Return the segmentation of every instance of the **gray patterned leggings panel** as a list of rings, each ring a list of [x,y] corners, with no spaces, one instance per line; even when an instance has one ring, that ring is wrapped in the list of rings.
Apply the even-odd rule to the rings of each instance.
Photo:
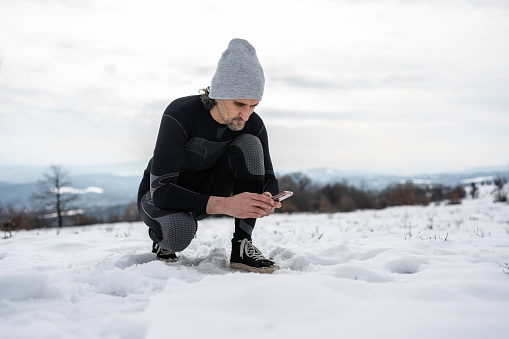
[[[150,192],[147,192],[142,198],[139,204],[139,211],[143,221],[149,228],[149,234],[152,240],[160,245],[162,248],[176,252],[181,251],[188,247],[195,235],[197,228],[197,222],[192,212],[184,212],[158,209],[153,203],[151,197]]]

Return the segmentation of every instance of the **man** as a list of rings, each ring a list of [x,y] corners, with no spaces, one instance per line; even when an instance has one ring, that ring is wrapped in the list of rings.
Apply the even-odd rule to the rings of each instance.
[[[271,198],[279,189],[270,158],[267,133],[263,122],[254,110],[262,98],[264,89],[264,74],[254,48],[246,40],[233,39],[221,57],[209,88],[202,90],[200,95],[186,97],[175,100],[167,107],[163,115],[153,156],[146,169],[138,191],[138,208],[143,221],[149,226],[149,235],[153,241],[153,251],[159,259],[170,262],[178,259],[175,253],[183,250],[189,245],[197,230],[197,221],[211,214],[223,214],[235,217],[235,229],[232,240],[232,249],[230,263],[230,268],[265,273],[271,273],[279,268],[274,262],[266,258],[252,243],[251,236],[257,219],[271,214],[282,205]]]

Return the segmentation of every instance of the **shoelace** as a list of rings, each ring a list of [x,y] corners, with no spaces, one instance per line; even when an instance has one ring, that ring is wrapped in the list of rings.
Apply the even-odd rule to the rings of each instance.
[[[164,250],[161,246],[157,245],[156,244],[157,248],[157,253],[164,254],[162,255],[167,255],[174,254],[174,252],[169,250]]]
[[[241,241],[240,248],[240,257],[243,258],[244,252],[248,255],[247,256],[256,260],[266,260],[266,258],[262,255],[261,251],[256,248],[247,238],[246,238]]]

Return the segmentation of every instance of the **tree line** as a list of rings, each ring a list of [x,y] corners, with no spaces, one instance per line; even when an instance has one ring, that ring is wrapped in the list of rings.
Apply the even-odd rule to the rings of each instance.
[[[417,185],[410,182],[391,185],[381,191],[364,190],[350,185],[346,182],[318,185],[303,173],[299,172],[277,177],[281,189],[294,191],[293,197],[284,201],[282,208],[276,211],[280,213],[309,212],[329,213],[340,212],[352,212],[356,210],[375,209],[381,209],[392,206],[413,205],[428,205],[432,203],[441,203],[445,201],[450,204],[459,204],[466,195],[465,188],[460,185],[453,187],[438,185]],[[21,229],[29,229],[51,227],[78,226],[102,223],[131,222],[140,220],[135,201],[118,213],[111,214],[106,218],[101,218],[94,214],[83,213],[77,207],[78,196],[66,190],[71,184],[67,172],[60,166],[51,166],[38,183],[38,191],[32,195],[33,209],[16,209],[11,206],[5,207],[0,205],[0,225],[4,234],[4,238],[10,237],[13,231]],[[497,188],[496,201],[507,202],[507,193],[502,189],[507,182],[506,178],[497,178],[494,182]],[[472,183],[470,193],[475,199],[478,191],[476,184]]]
[[[320,212],[324,213],[341,212],[350,212],[361,209],[381,209],[392,206],[411,205],[426,205],[447,201],[451,204],[459,204],[466,195],[464,187],[460,185],[453,187],[449,187],[441,185],[417,185],[410,182],[392,185],[380,191],[363,190],[350,185],[346,182],[318,185],[301,172],[288,174],[279,178],[280,187],[294,192],[294,196],[290,199],[285,200],[280,212]]]

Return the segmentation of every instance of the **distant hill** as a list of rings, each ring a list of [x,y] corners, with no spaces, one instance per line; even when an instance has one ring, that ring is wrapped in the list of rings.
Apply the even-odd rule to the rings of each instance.
[[[136,200],[138,187],[141,179],[141,174],[138,176],[117,176],[109,174],[95,174],[91,175],[70,176],[70,180],[73,188],[77,189],[76,191],[82,190],[83,193],[79,194],[80,198],[76,204],[81,208],[98,207],[96,206],[107,207],[121,205],[126,205]],[[0,185],[0,203],[4,205],[11,205],[14,207],[31,207],[30,202],[30,197],[37,189],[37,182],[24,183],[20,184],[11,184],[3,182]]]
[[[408,175],[398,175],[382,174],[363,172],[350,172],[327,168],[317,168],[302,172],[315,182],[319,184],[324,184],[338,182],[347,182],[348,184],[361,189],[370,190],[382,190],[388,186],[403,182],[425,182],[431,184],[440,184],[448,186],[453,186],[465,184],[471,181],[486,181],[499,176],[509,178],[509,167],[489,167],[483,168],[468,169],[463,172],[454,172]]]
[[[70,176],[104,175],[129,176],[137,176],[142,174],[149,160],[145,161],[131,162],[100,165],[80,166],[63,166],[64,169],[69,172]],[[34,182],[41,179],[48,167],[36,166],[0,166],[0,182],[14,183],[21,184]]]

